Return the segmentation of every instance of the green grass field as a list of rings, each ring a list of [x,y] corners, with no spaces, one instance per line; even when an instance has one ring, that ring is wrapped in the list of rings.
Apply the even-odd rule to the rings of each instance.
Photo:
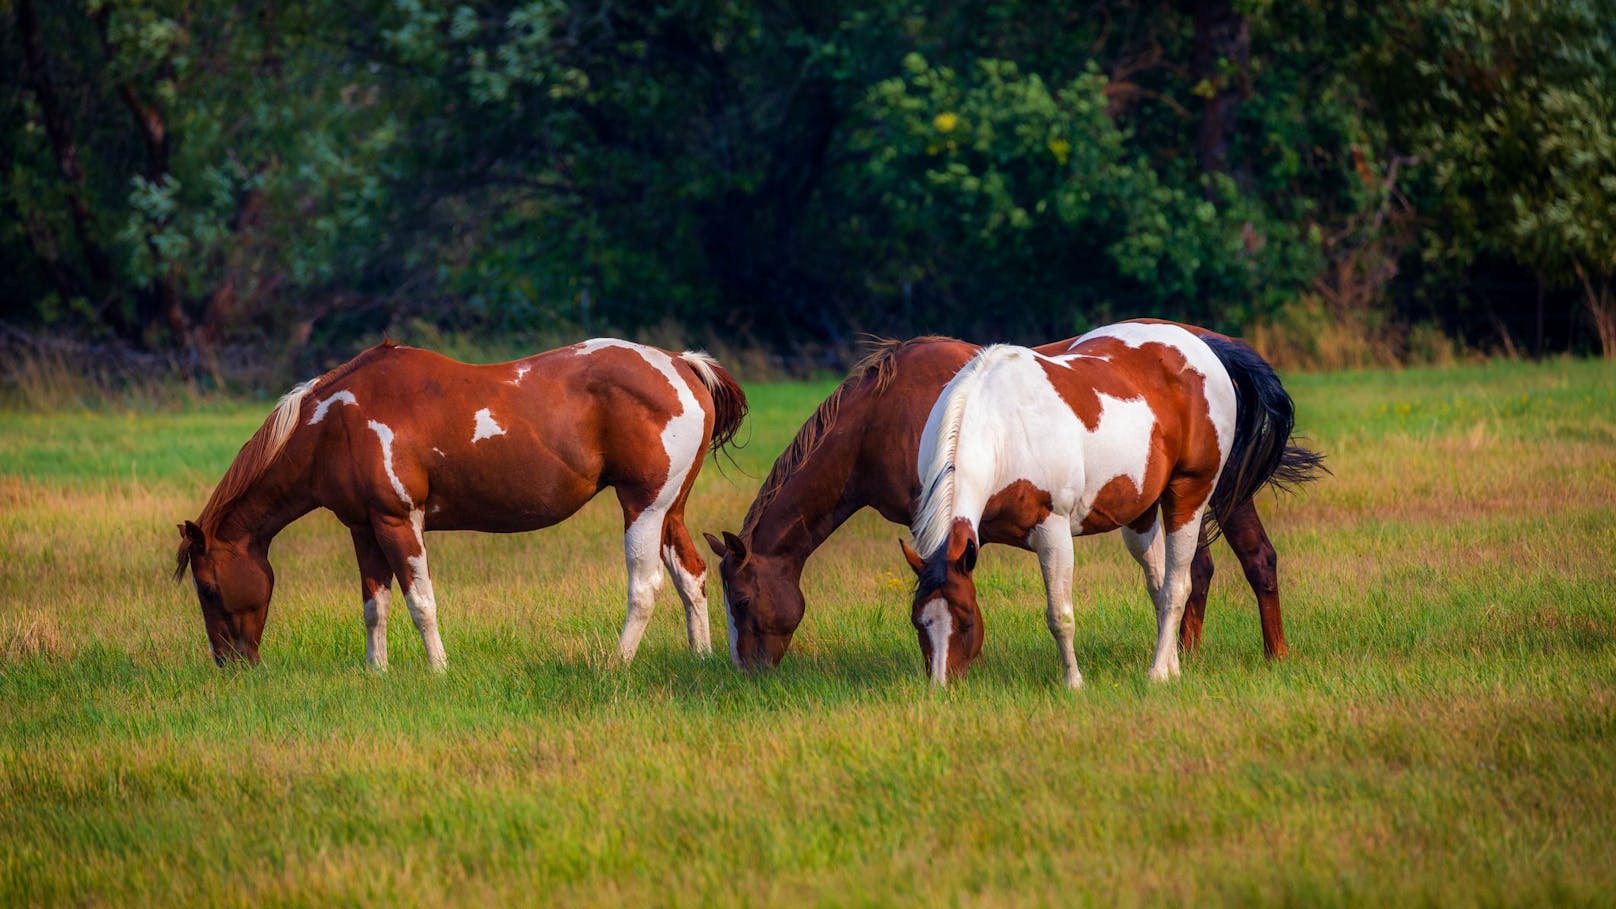
[[[808,565],[809,613],[783,668],[753,678],[685,652],[682,613],[670,584],[634,665],[609,664],[623,610],[621,526],[611,495],[560,527],[512,538],[443,533],[428,538],[450,673],[432,677],[405,610],[395,609],[387,675],[366,672],[357,578],[346,532],[324,512],[293,525],[272,550],[278,581],[260,670],[217,670],[210,662],[193,591],[170,582],[177,521],[193,516],[270,401],[177,412],[0,413],[0,904],[836,904],[1616,904],[1616,363],[1558,362],[1290,377],[1303,429],[1336,473],[1299,496],[1260,502],[1278,550],[1291,660],[1263,662],[1255,607],[1232,556],[1220,545],[1203,649],[1172,685],[1146,684],[1154,621],[1136,569],[1116,536],[1077,540],[1078,658],[1088,686],[1062,690],[1032,555],[990,546],[978,571],[988,636],[982,662],[965,682],[939,692],[926,686],[907,613],[909,581],[893,528],[868,513],[852,521]],[[722,472],[709,461],[689,511],[693,530],[735,529],[768,464],[831,384],[752,386],[751,444]],[[724,650],[724,622],[714,579],[714,644]]]

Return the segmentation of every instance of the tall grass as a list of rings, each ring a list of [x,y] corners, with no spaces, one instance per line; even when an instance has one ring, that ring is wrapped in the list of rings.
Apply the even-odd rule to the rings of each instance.
[[[278,584],[260,670],[216,670],[210,663],[193,593],[167,581],[178,521],[194,514],[267,403],[172,412],[0,413],[0,904],[659,903],[683,904],[1370,903],[1611,903],[1616,884],[1608,837],[1616,811],[1616,365],[1562,361],[1292,377],[1300,424],[1336,472],[1298,496],[1259,503],[1278,548],[1291,660],[1265,664],[1250,593],[1222,550],[1202,649],[1173,685],[1146,684],[1153,621],[1136,569],[1114,537],[1077,540],[1078,656],[1087,687],[1062,691],[1034,558],[1000,546],[986,549],[979,572],[988,638],[983,661],[964,683],[936,692],[925,684],[907,613],[908,574],[895,544],[901,529],[862,514],[809,563],[807,616],[784,666],[756,677],[686,653],[678,599],[666,586],[641,655],[627,668],[609,663],[624,602],[620,517],[606,495],[563,526],[519,537],[437,533],[428,539],[451,672],[433,678],[403,608],[394,611],[389,674],[365,672],[357,578],[345,531],[324,513],[294,524],[273,547]],[[689,510],[693,530],[734,529],[768,464],[830,384],[754,386],[751,442],[732,465],[704,470]]]

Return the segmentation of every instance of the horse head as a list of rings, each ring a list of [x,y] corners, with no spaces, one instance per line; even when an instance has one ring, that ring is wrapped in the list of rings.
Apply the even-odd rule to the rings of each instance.
[[[274,583],[273,572],[262,549],[208,539],[198,524],[188,521],[179,525],[181,540],[175,576],[177,581],[189,564],[213,658],[221,668],[227,661],[243,660],[255,665],[260,661],[259,648]]]
[[[899,540],[906,559],[918,577],[912,604],[912,622],[916,629],[927,672],[932,681],[939,685],[963,676],[980,653],[984,638],[984,627],[978,606],[972,573],[976,565],[978,545],[975,533],[968,521],[956,519],[945,545],[927,561],[905,541]]]
[[[778,565],[773,557],[751,551],[744,541],[726,530],[721,540],[710,534],[703,534],[711,549],[720,559],[719,570],[728,622],[731,657],[737,667],[745,669],[770,668],[777,665],[787,652],[794,632],[803,617],[805,603],[796,575],[783,563]]]

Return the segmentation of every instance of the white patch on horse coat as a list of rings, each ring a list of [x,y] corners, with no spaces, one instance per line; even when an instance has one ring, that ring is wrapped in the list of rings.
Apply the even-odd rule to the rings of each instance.
[[[921,624],[925,629],[931,644],[931,678],[934,684],[941,686],[947,684],[947,665],[949,642],[952,631],[952,618],[944,598],[938,597],[926,602],[921,611]]]
[[[531,366],[527,364],[522,364],[515,367],[515,376],[512,380],[507,380],[507,383],[513,385],[519,385],[527,373],[531,370]]]
[[[414,508],[414,503],[394,469],[392,444],[394,439],[394,433],[390,427],[374,420],[369,420],[368,425],[377,435],[381,445],[384,469],[397,495],[407,506]]]
[[[307,425],[314,425],[320,423],[325,417],[330,407],[335,403],[341,403],[357,407],[357,399],[351,391],[343,390],[333,394],[319,402],[309,420]]]
[[[496,422],[488,408],[482,408],[475,413],[475,429],[471,441],[475,443],[483,439],[506,434],[506,430]]]
[[[442,451],[441,448],[433,447],[433,451],[438,455],[445,458],[447,457],[445,452]]]

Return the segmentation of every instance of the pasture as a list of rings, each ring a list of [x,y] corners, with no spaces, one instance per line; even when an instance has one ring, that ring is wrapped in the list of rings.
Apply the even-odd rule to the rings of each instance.
[[[624,599],[620,515],[608,494],[565,525],[519,537],[437,534],[430,544],[449,673],[434,677],[402,607],[390,625],[391,671],[366,672],[357,574],[347,532],[323,511],[298,522],[275,543],[276,593],[257,671],[213,667],[191,587],[170,583],[178,520],[189,518],[274,401],[205,404],[186,410],[0,412],[0,904],[776,904],[1503,903],[1611,904],[1616,874],[1616,363],[1557,361],[1287,377],[1303,432],[1336,473],[1298,495],[1259,501],[1278,551],[1290,660],[1264,663],[1252,597],[1221,543],[1202,650],[1171,685],[1145,682],[1155,622],[1136,569],[1116,535],[1076,541],[1077,656],[1087,687],[1064,691],[1032,555],[988,546],[978,576],[988,637],[981,662],[961,685],[929,688],[907,614],[910,581],[893,526],[866,512],[833,537],[807,567],[808,613],[782,668],[753,678],[687,652],[678,598],[666,583],[644,644],[631,667],[611,665]],[[734,465],[707,462],[687,514],[693,532],[736,529],[766,468],[833,382],[748,386],[754,409]],[[717,573],[709,579],[715,648],[726,647]]]

